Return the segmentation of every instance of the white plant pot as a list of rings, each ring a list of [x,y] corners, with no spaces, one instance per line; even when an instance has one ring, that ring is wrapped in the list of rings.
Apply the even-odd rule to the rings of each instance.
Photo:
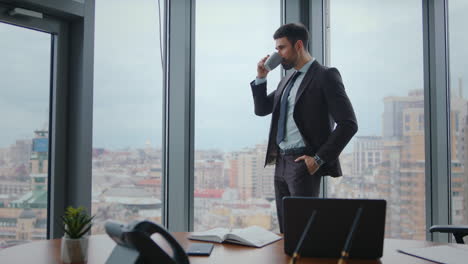
[[[87,261],[88,245],[88,236],[83,237],[79,239],[71,239],[65,236],[61,239],[61,260],[65,263],[78,263]]]

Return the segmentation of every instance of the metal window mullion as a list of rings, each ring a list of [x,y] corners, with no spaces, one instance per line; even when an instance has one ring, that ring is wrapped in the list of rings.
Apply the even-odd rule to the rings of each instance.
[[[190,231],[193,227],[193,143],[194,133],[193,128],[194,114],[194,69],[194,18],[195,8],[194,1],[172,1],[166,0],[165,7],[165,33],[165,77],[163,117],[164,127],[163,144],[164,148],[163,159],[163,186],[164,207],[163,214],[163,224],[171,231]]]
[[[309,21],[308,27],[310,32],[311,37],[309,45],[309,51],[314,58],[319,62],[324,65],[327,59],[325,55],[326,50],[325,49],[329,43],[326,42],[326,24],[325,22],[327,18],[326,13],[326,0],[310,0],[309,6],[309,18],[306,20]],[[320,197],[327,197],[327,186],[328,184],[327,177],[322,177],[321,192]]]
[[[295,23],[299,22],[303,24],[308,28],[309,24],[309,2],[313,0],[283,0],[282,7],[282,24]]]
[[[447,1],[423,0],[422,4],[423,8],[423,32],[424,68],[425,124],[426,186],[426,230],[431,226],[435,224],[449,224],[451,221],[451,184],[450,175],[451,171],[450,142],[450,122],[448,50],[447,5]],[[449,240],[448,235],[437,233],[432,235],[427,231],[426,237],[435,241],[446,242]]]
[[[57,126],[61,126],[57,121],[57,97],[61,97],[65,91],[63,89],[58,91],[57,87],[61,86],[59,78],[57,78],[59,69],[58,67],[62,65],[58,60],[60,57],[58,47],[58,35],[52,35],[51,36],[51,62],[50,85],[49,122],[49,149],[48,158],[49,162],[48,175],[48,194],[47,229],[47,239],[54,238],[60,236],[59,232],[60,228],[56,222],[51,219],[57,218],[62,213],[60,209],[64,207],[63,200],[58,197],[64,197],[64,190],[65,188],[64,179],[56,176],[58,171],[63,171],[63,156],[57,155],[57,152],[64,152],[65,146],[62,135],[58,135],[56,132],[58,131]],[[59,35],[62,36],[63,33]]]
[[[325,15],[325,0],[282,0],[281,3],[281,24],[292,23],[296,23],[298,22],[303,24],[308,28],[310,35],[310,39],[308,49],[312,56],[318,61],[323,64],[325,60],[325,19],[327,18]],[[320,197],[326,197],[327,182],[323,177]],[[284,69],[283,71],[282,70],[284,76]]]
[[[54,70],[56,54],[56,50],[55,46],[56,40],[55,36],[51,33],[51,50],[50,58],[49,91],[49,124],[48,128],[49,134],[48,159],[49,163],[48,172],[48,179],[47,188],[48,192],[47,199],[47,219],[51,219],[51,188],[52,190],[51,179],[52,169],[51,162],[49,162],[53,160],[52,155],[52,150],[54,146],[53,137],[51,135],[55,128],[54,123],[54,118],[55,114],[54,107],[55,109],[54,99],[55,95],[54,86],[54,78],[55,74]],[[52,225],[51,221],[47,221],[46,226],[47,233],[46,235],[46,239],[51,239],[51,227]]]
[[[310,7],[310,20],[309,18],[310,23],[308,27],[310,32],[311,38],[309,45],[309,50],[312,56],[318,61],[322,64],[325,64],[325,45],[327,44],[325,41],[325,18],[326,20],[325,11],[325,4],[323,0],[311,0]]]
[[[54,201],[56,208],[52,211],[57,215],[51,220],[54,224],[53,238],[63,235],[63,231],[58,220],[63,213],[66,206],[84,206],[91,214],[92,206],[91,198],[92,194],[92,150],[93,126],[94,41],[95,0],[86,0],[84,8],[84,17],[70,21],[64,26],[69,34],[58,37],[58,43],[63,48],[59,50],[59,60],[63,67],[57,70],[57,77],[66,91],[60,91],[61,95],[57,97],[57,111],[56,115],[57,135],[65,146],[56,151],[56,165],[58,169],[55,175],[56,182],[53,187],[59,195],[52,196],[51,200],[64,200],[62,201]],[[65,164],[58,163],[58,159],[62,160]],[[64,190],[60,190],[62,183],[65,187]],[[57,142],[57,147],[61,146]]]

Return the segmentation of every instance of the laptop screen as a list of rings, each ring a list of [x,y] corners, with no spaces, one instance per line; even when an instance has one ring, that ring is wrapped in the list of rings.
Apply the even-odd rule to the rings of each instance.
[[[336,258],[340,257],[342,251],[347,237],[358,209],[362,207],[362,213],[356,228],[349,252],[349,258],[370,259],[377,259],[381,257],[383,253],[383,246],[385,227],[386,200],[356,199],[328,199],[304,197],[286,197],[283,199],[284,213],[284,249],[286,254],[292,255],[303,232],[308,221],[314,210],[316,211],[316,216],[303,242],[300,255],[306,257],[321,257]]]

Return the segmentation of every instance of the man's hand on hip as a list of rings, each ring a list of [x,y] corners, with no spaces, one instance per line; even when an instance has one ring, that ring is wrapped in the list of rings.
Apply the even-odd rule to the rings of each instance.
[[[304,155],[299,157],[294,161],[297,162],[302,161],[302,159],[305,163],[308,171],[310,175],[312,175],[318,170],[320,166],[319,166],[314,158],[310,156]]]

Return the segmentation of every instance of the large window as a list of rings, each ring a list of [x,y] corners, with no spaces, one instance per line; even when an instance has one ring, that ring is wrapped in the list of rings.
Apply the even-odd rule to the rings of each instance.
[[[426,230],[425,205],[424,103],[423,82],[422,2],[418,0],[379,1],[369,0],[354,1],[342,0],[330,0],[330,21],[329,40],[327,44],[330,65],[340,70],[347,92],[354,107],[358,121],[359,131],[340,156],[344,176],[336,179],[328,179],[328,197],[353,198],[379,198],[387,200],[386,237],[417,239],[425,239]]]
[[[203,230],[215,227],[242,227],[250,225],[258,225],[274,231],[278,228],[274,198],[273,175],[274,167],[264,168],[267,136],[271,117],[255,117],[251,90],[249,83],[256,77],[256,64],[261,58],[274,51],[275,43],[272,36],[274,32],[280,25],[280,1],[260,0],[223,1],[207,0],[198,0],[196,7],[195,127],[195,143],[194,230]],[[273,91],[278,83],[280,76],[279,67],[268,75],[268,91]]]
[[[159,9],[157,4],[165,1],[141,0],[136,1],[120,0],[96,0],[94,102],[92,174],[92,212],[96,215],[93,233],[104,233],[103,222],[110,219],[126,222],[138,219],[146,219],[161,223],[162,197],[161,193],[162,187],[162,153],[161,149],[162,137],[162,68],[160,42],[160,13],[164,10],[162,4]]]
[[[51,38],[50,34],[6,24],[0,22],[0,49],[2,53],[0,61],[0,74],[2,82],[0,86],[0,127],[1,131],[0,144],[0,249],[29,241],[46,238],[47,228],[48,171],[49,133],[50,74],[51,62]]]
[[[452,223],[468,225],[468,175],[466,169],[468,159],[467,152],[468,148],[467,144],[468,140],[468,101],[465,97],[468,93],[467,85],[468,79],[468,70],[465,63],[468,59],[468,52],[466,45],[468,38],[466,34],[466,24],[468,20],[466,13],[468,10],[468,2],[460,0],[451,0],[449,3],[449,25],[450,71],[450,96],[451,144],[451,176],[452,184],[451,188],[452,192]]]

